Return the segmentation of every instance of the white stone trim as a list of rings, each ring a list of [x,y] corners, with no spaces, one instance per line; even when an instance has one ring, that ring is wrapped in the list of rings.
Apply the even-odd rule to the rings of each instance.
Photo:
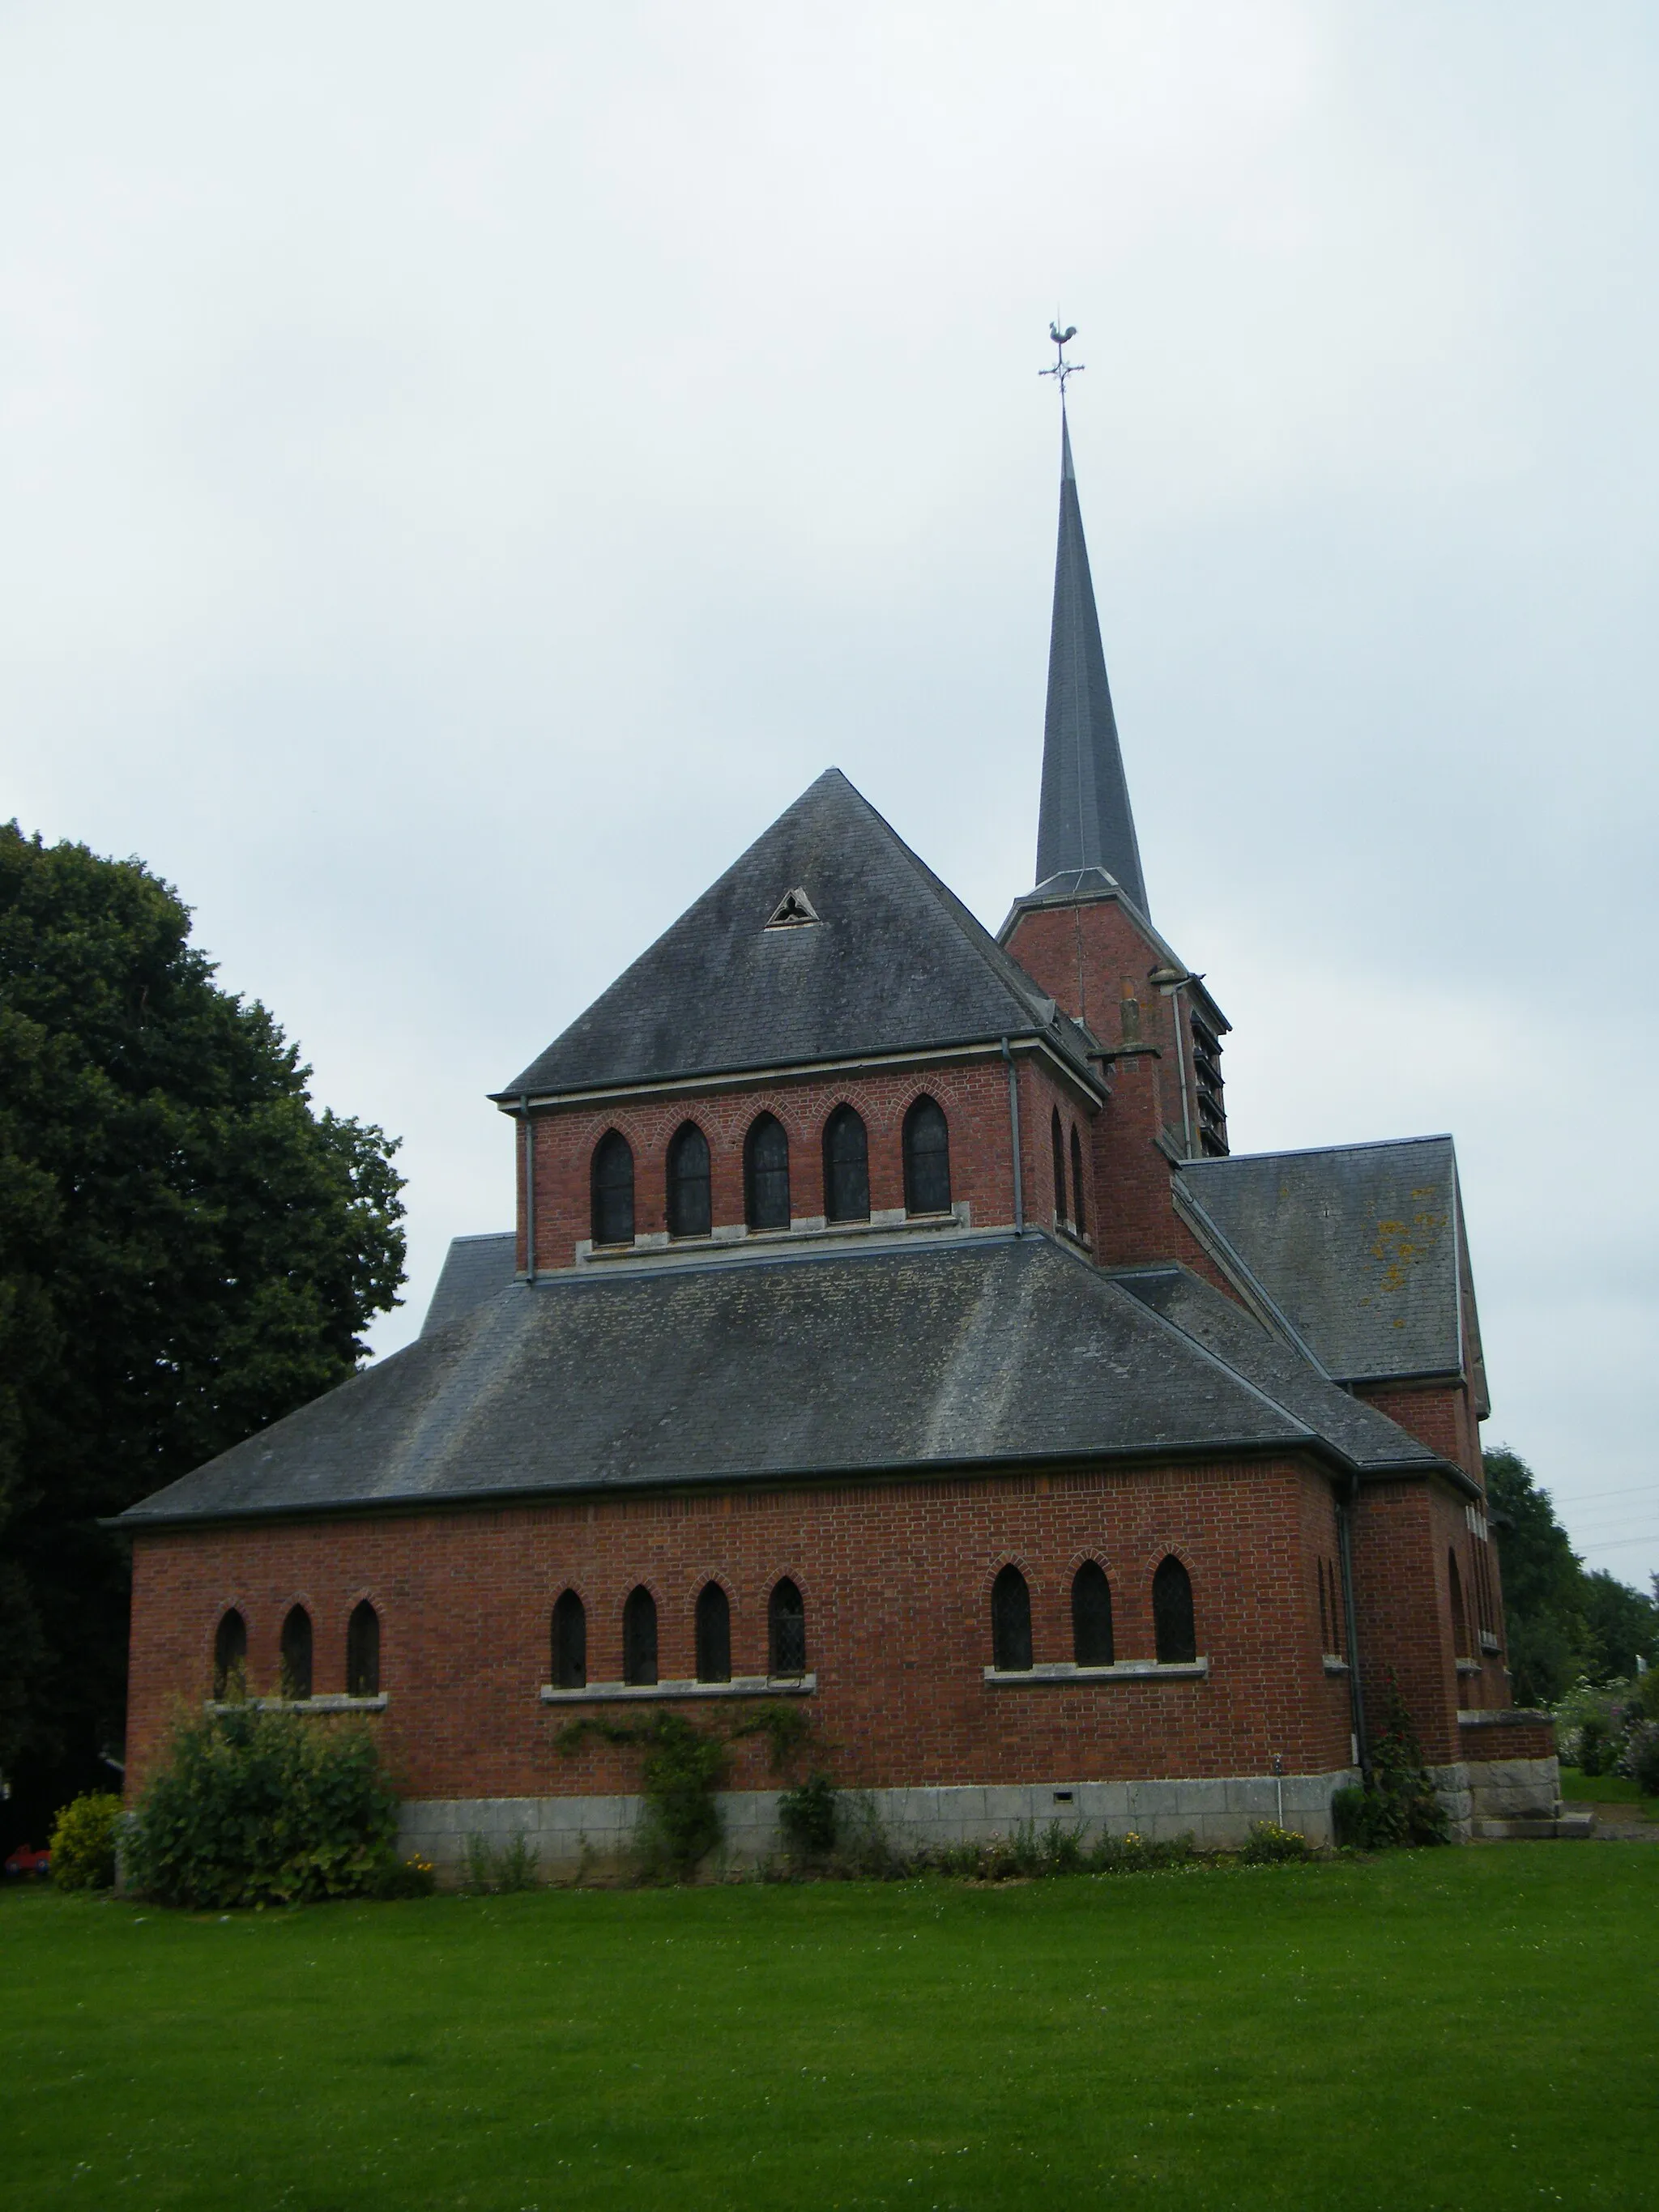
[[[599,1702],[684,1700],[735,1697],[798,1696],[814,1694],[817,1687],[815,1671],[798,1676],[775,1678],[764,1675],[736,1677],[725,1681],[708,1681],[690,1678],[673,1678],[647,1686],[613,1681],[591,1683],[580,1688],[565,1688],[544,1684],[538,1692],[540,1703],[550,1706]]]
[[[232,1712],[245,1705],[258,1711],[307,1713],[374,1712],[386,1710],[389,1695],[383,1691],[372,1697],[359,1697],[334,1693],[315,1695],[307,1699],[288,1699],[278,1697],[252,1697],[238,1700],[206,1700],[206,1710],[216,1713]]]
[[[1130,1680],[1168,1679],[1189,1680],[1207,1678],[1211,1668],[1208,1656],[1200,1656],[1190,1662],[1160,1662],[1153,1661],[1129,1661],[1103,1667],[1087,1667],[1071,1662],[1052,1662],[1018,1670],[1001,1670],[991,1666],[982,1668],[983,1679],[988,1686],[1009,1686],[1101,1684]]]
[[[1327,1652],[1322,1655],[1323,1671],[1327,1676],[1346,1675],[1350,1671],[1348,1663],[1340,1655]]]

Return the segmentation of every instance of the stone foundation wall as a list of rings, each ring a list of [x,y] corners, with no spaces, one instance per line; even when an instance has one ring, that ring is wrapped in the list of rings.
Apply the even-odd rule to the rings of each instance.
[[[1136,1832],[1152,1842],[1190,1835],[1198,1849],[1234,1848],[1244,1841],[1253,1821],[1279,1819],[1281,1785],[1270,1777],[1243,1778],[1037,1785],[890,1789],[867,1793],[883,1829],[902,1851],[997,1840],[1030,1821],[1041,1832],[1054,1820],[1097,1837]],[[586,1867],[597,1874],[620,1869],[631,1851],[645,1801],[636,1794],[410,1801],[403,1810],[400,1848],[431,1859],[444,1878],[453,1880],[465,1869],[469,1837],[477,1834],[499,1851],[520,1834],[538,1853],[543,1878],[568,1877]],[[716,1865],[743,1871],[782,1853],[775,1790],[720,1793],[726,1842]],[[1284,1824],[1321,1844],[1332,1840],[1330,1800],[1335,1790],[1358,1778],[1352,1770],[1282,1778]]]

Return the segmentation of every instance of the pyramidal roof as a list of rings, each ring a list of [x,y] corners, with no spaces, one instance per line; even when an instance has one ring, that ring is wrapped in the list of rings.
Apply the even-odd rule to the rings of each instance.
[[[1088,890],[1088,875],[1104,874],[1147,916],[1149,911],[1107,674],[1066,419],[1062,412],[1062,465],[1058,540],[1046,710],[1036,871],[1039,890],[1056,878],[1079,878],[1065,887],[1073,894]]]
[[[538,1096],[1045,1034],[1083,1072],[1088,1072],[1084,1036],[838,770],[824,772],[649,949],[497,1097]]]

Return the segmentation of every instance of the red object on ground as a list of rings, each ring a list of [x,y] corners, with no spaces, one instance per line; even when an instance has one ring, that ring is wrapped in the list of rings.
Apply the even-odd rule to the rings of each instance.
[[[35,1851],[26,1844],[19,1846],[4,1862],[4,1874],[9,1877],[29,1875],[45,1877],[50,1872],[50,1852],[46,1850]]]

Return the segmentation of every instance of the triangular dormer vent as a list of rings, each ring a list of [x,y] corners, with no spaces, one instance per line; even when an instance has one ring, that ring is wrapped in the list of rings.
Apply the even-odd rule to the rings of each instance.
[[[773,912],[765,926],[769,929],[789,928],[818,922],[819,918],[804,889],[797,887],[789,891]]]

